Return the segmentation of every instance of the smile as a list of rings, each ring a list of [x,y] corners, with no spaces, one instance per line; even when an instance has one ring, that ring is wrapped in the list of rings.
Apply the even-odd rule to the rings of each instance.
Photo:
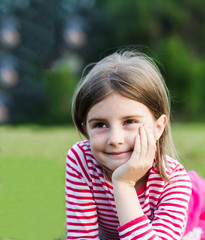
[[[107,152],[106,154],[112,155],[115,156],[123,154],[131,153],[132,152],[130,149],[130,151],[116,152]]]

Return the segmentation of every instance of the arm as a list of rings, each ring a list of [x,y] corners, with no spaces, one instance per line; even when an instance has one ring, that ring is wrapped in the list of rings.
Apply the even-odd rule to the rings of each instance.
[[[149,199],[149,193],[154,191],[154,187],[148,184],[148,190],[146,190],[145,199],[142,204],[144,212],[147,212],[149,207],[147,203],[150,201],[152,205],[151,206],[151,210],[155,209],[151,218],[151,221],[144,215],[122,225],[118,229],[121,239],[125,240],[138,239],[142,240],[152,239],[177,240],[182,239],[183,233],[185,229],[186,224],[187,212],[188,204],[191,192],[191,184],[187,175],[184,170],[184,175],[182,171],[181,177],[175,177],[176,183],[171,184],[167,184],[163,190],[161,197]],[[149,211],[148,215],[151,213]],[[155,184],[155,181],[152,183]],[[153,209],[153,205],[155,206]],[[151,196],[154,197],[154,195]]]
[[[86,179],[82,174],[82,170],[78,164],[78,154],[75,149],[71,148],[68,153],[66,161],[66,212],[67,234],[67,239],[79,239],[77,240],[86,239],[92,239],[98,240],[98,228],[96,208],[95,204],[93,199],[91,190],[88,185]]]
[[[140,205],[140,204],[135,188],[131,186],[122,183],[118,183],[114,182],[113,184],[114,194],[117,212],[118,212],[118,216],[120,223],[120,225],[123,225],[131,221],[144,215],[144,214]]]
[[[115,194],[115,198],[116,206],[120,223],[121,226],[118,228],[120,239],[127,240],[135,239],[139,239],[148,240],[150,236],[151,237],[154,237],[150,239],[159,239],[156,235],[154,231],[152,231],[152,228],[148,219],[144,214],[139,201],[135,188],[125,186],[125,185],[116,184],[113,189],[118,189]]]
[[[185,225],[189,198],[191,193],[191,186],[189,178],[185,172],[178,177],[173,175],[174,185],[168,183],[164,193],[160,199],[156,199],[157,203],[157,209],[154,213],[155,216],[151,223],[144,214],[139,201],[135,188],[135,184],[149,169],[152,163],[151,159],[153,159],[155,150],[154,145],[154,140],[151,133],[148,128],[146,128],[140,130],[140,137],[138,133],[136,139],[133,154],[126,164],[123,165],[116,169],[112,176],[114,193],[117,211],[120,222],[119,233],[122,240],[141,239],[145,240],[150,239],[181,239]],[[149,201],[149,195],[145,195],[145,200]],[[187,191],[184,190],[185,187]]]
[[[115,170],[112,176],[114,195],[117,210],[119,219],[121,225],[125,224],[135,219],[143,216],[144,214],[140,205],[138,197],[136,191],[136,185],[146,174],[148,170],[152,167],[153,161],[155,154],[155,140],[152,132],[148,127],[140,126],[140,127],[135,139],[134,148],[131,158],[124,164]]]

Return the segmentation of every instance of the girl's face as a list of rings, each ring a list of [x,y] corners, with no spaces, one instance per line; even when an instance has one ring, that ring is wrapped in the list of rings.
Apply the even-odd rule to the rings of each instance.
[[[137,135],[139,126],[145,124],[147,124],[151,129],[154,136],[156,140],[160,137],[163,131],[166,124],[166,116],[162,115],[158,120],[155,120],[149,109],[143,104],[134,100],[125,97],[117,93],[113,93],[107,97],[103,100],[96,104],[89,110],[86,121],[86,130],[88,137],[90,141],[91,150],[94,156],[99,163],[112,172],[117,168],[129,160],[133,151],[134,143],[135,136]]]

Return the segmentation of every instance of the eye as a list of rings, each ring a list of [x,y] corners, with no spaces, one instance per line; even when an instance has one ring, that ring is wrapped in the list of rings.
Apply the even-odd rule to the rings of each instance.
[[[97,122],[94,126],[94,128],[106,128],[107,127],[106,123],[102,122]]]
[[[138,121],[133,119],[129,119],[125,121],[124,124],[125,125],[138,123]]]

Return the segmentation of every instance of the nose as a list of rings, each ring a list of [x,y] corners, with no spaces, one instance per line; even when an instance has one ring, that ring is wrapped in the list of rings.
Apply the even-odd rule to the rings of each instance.
[[[124,134],[122,129],[117,128],[114,128],[110,129],[110,130],[108,138],[108,144],[114,146],[122,145],[124,142]]]

